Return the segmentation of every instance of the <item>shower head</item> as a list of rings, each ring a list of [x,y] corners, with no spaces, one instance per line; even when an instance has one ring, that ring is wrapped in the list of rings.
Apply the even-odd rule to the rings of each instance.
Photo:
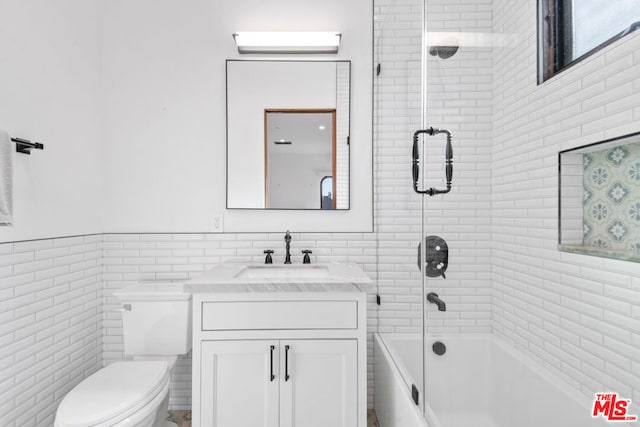
[[[454,45],[449,46],[433,46],[429,48],[429,54],[433,56],[437,56],[442,59],[448,59],[452,57],[458,50],[460,46]]]

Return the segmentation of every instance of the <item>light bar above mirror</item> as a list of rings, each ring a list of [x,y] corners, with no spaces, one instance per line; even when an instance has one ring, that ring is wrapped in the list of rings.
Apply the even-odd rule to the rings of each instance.
[[[341,39],[341,33],[333,31],[319,32],[271,32],[251,31],[249,32],[235,32],[233,36],[238,48],[238,52],[242,54],[253,53],[297,53],[334,54],[338,52]]]

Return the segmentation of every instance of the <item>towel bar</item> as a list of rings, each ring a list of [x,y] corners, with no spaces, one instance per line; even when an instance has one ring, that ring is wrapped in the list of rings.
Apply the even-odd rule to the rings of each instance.
[[[37,149],[42,150],[44,149],[44,145],[40,143],[36,142],[32,142],[28,140],[20,138],[11,138],[12,141],[16,143],[16,150],[17,152],[30,155],[32,149]]]

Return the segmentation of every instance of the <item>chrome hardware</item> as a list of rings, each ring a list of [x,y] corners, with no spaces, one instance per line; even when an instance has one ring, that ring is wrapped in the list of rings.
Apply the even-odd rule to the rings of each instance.
[[[122,306],[114,311],[119,312],[131,311],[132,309],[132,308],[131,304],[124,304]]]

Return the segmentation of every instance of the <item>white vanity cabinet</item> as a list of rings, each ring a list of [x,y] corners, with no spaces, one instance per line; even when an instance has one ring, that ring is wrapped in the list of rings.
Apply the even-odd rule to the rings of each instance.
[[[193,400],[193,427],[366,427],[366,298],[364,292],[345,291],[341,292],[224,292],[194,293]]]

